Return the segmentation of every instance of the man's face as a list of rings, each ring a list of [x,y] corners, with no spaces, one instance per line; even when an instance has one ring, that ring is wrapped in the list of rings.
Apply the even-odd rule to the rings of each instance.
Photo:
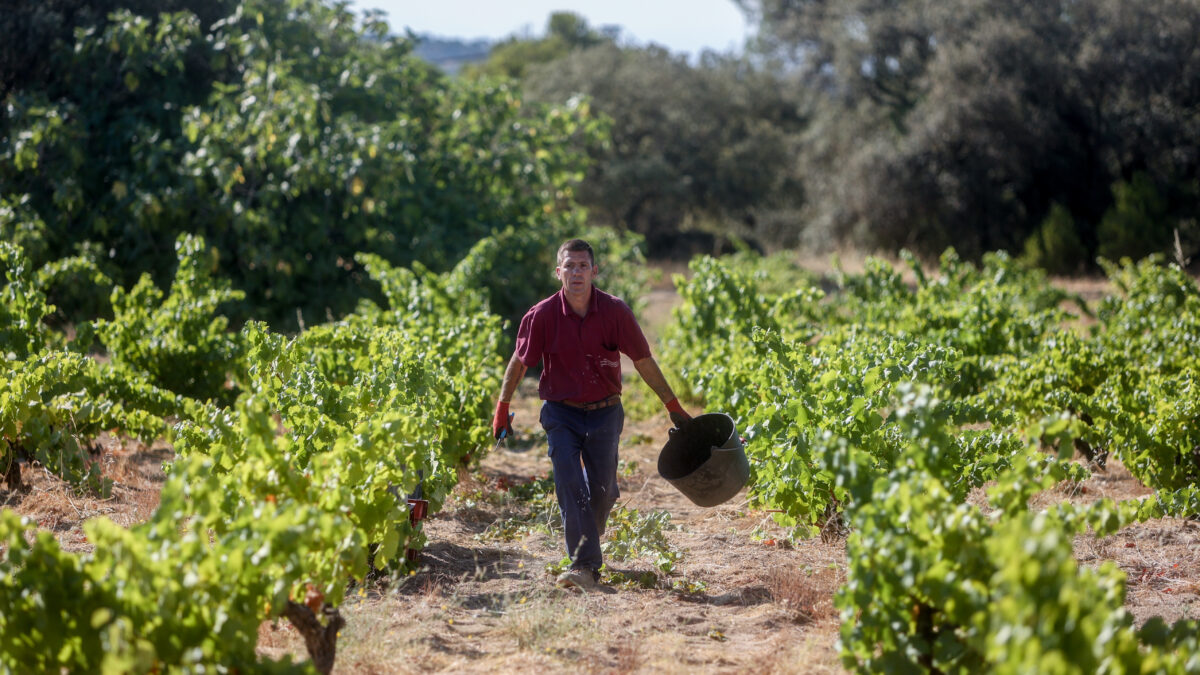
[[[572,295],[578,295],[590,293],[592,282],[598,271],[598,267],[593,264],[587,251],[567,251],[556,268],[556,275],[562,283],[565,292]]]

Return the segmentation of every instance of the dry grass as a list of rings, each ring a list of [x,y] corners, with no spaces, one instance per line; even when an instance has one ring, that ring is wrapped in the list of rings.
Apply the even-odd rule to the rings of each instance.
[[[24,463],[21,470],[24,489],[15,491],[0,488],[0,507],[11,509],[36,522],[40,528],[52,532],[66,551],[81,552],[91,550],[81,525],[94,517],[107,517],[123,527],[130,527],[148,519],[158,507],[160,490],[165,477],[161,466],[174,456],[169,447],[160,443],[147,447],[135,441],[122,440],[103,435],[98,441],[100,451],[94,459],[102,465],[102,473],[113,481],[111,495],[104,497],[73,487],[36,463]]]
[[[644,647],[639,639],[635,638],[615,646],[613,657],[615,663],[612,671],[613,675],[638,672],[644,664]]]
[[[531,600],[525,595],[509,603],[498,612],[502,615],[498,625],[497,636],[510,640],[521,650],[537,652],[557,652],[565,650],[563,645],[573,642],[583,645],[597,642],[599,637],[598,621],[589,611],[589,607],[573,598],[564,598],[562,593],[538,593]]]
[[[1154,616],[1160,616],[1169,623],[1181,619],[1200,618],[1195,606],[1200,599],[1200,541],[1200,524],[1187,520],[1165,518],[1132,525],[1112,536],[1102,537],[1086,534],[1075,537],[1073,544],[1076,559],[1084,566],[1095,567],[1109,561],[1114,562],[1126,575],[1126,606],[1139,624]],[[1140,482],[1116,458],[1109,458],[1105,469],[1091,468],[1092,476],[1078,484],[1065,482],[1034,496],[1029,506],[1034,509],[1043,509],[1062,502],[1086,504],[1105,499],[1120,501],[1150,496],[1155,492]],[[983,488],[972,492],[968,502],[985,510],[989,509]],[[1075,461],[1084,462],[1078,455]]]
[[[761,664],[761,671],[765,675],[825,675],[846,672],[840,662],[834,643],[821,636],[806,636],[801,642],[795,643],[780,639],[766,654]]]
[[[1187,520],[1166,518],[1133,525],[1112,536],[1099,538],[1089,534],[1077,536],[1074,542],[1076,556],[1083,565],[1095,567],[1108,561],[1114,561],[1126,575],[1126,606],[1139,624],[1157,615],[1168,622],[1198,618],[1196,604],[1200,599],[1200,525]]]
[[[836,590],[844,581],[845,575],[844,571],[836,567],[827,567],[817,570],[788,568],[770,569],[765,576],[765,585],[773,602],[779,603],[789,611],[793,620],[801,624],[836,620],[838,614],[833,604],[833,597]]]

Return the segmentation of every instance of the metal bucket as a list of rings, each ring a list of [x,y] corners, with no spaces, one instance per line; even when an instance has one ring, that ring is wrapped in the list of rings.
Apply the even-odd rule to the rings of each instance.
[[[723,413],[707,413],[693,418],[682,426],[671,430],[668,441],[660,453],[657,464],[659,474],[697,505],[705,507],[716,506],[732,498],[747,482],[749,475],[749,465],[733,418]]]

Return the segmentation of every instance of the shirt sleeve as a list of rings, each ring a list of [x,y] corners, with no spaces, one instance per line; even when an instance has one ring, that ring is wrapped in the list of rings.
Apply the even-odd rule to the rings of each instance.
[[[651,351],[647,340],[631,309],[623,301],[619,301],[618,324],[619,340],[618,344],[619,350],[635,362],[651,356]]]
[[[535,310],[531,309],[522,319],[518,332],[516,343],[516,356],[526,368],[533,368],[541,361],[544,350],[544,330]]]

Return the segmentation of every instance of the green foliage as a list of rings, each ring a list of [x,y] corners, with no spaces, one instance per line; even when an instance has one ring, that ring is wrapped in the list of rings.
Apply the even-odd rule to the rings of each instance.
[[[501,318],[488,312],[484,291],[473,282],[473,276],[480,273],[479,253],[491,244],[485,239],[450,272],[437,276],[417,265],[412,271],[392,268],[380,260],[362,256],[360,260],[382,284],[388,303],[387,310],[364,304],[358,314],[350,316],[344,329],[339,326],[327,329],[340,340],[344,334],[367,335],[388,345],[384,353],[399,366],[414,367],[420,362],[432,380],[429,386],[417,390],[421,407],[430,417],[428,424],[437,433],[446,470],[471,459],[476,449],[488,446],[491,436],[484,422],[487,418],[502,376],[494,355],[502,331]],[[361,343],[338,347],[338,366],[325,362],[326,374],[338,381],[361,381],[364,372],[374,372],[369,381],[371,396],[384,400],[401,394],[393,390],[399,383],[389,379],[398,376],[380,367],[374,343],[364,350]],[[316,340],[319,345],[325,338],[323,333],[301,335],[301,341]],[[344,360],[357,357],[360,362],[349,365]],[[449,475],[451,487],[457,478]]]
[[[943,407],[964,429],[951,441],[960,495],[1010,464],[1015,448],[1003,431],[1062,414],[1075,421],[1072,435],[1060,452],[1080,451],[1099,466],[1113,452],[1140,478],[1156,488],[1176,491],[1200,479],[1194,408],[1200,293],[1195,282],[1180,270],[1149,261],[1109,268],[1114,284],[1125,292],[1101,302],[1091,338],[1061,326],[1072,316],[1063,309],[1070,296],[1049,287],[1044,276],[1001,255],[986,256],[982,269],[964,262],[948,250],[937,272],[928,273],[911,258],[913,283],[882,260],[869,260],[862,274],[842,274],[836,301],[826,303],[814,288],[768,295],[745,261],[695,260],[692,279],[676,278],[683,301],[665,338],[664,362],[680,371],[694,398],[733,415],[750,440],[746,452],[755,457],[752,498],[784,512],[778,518],[787,525],[817,526],[839,509],[835,475],[824,474],[816,461],[824,450],[846,442],[868,453],[877,472],[893,467],[902,439],[890,402],[917,382],[936,387]]]
[[[408,41],[386,37],[386,24],[372,19],[360,26],[348,8],[318,0],[291,3],[245,0],[220,19],[202,21],[188,11],[147,16],[123,9],[61,38],[51,49],[57,77],[23,82],[7,95],[0,121],[0,228],[22,238],[37,264],[64,257],[90,241],[104,253],[105,272],[126,289],[146,273],[165,287],[172,271],[160,261],[182,233],[195,233],[220,252],[216,273],[247,295],[234,320],[255,316],[290,327],[348,313],[369,285],[352,258],[359,252],[374,253],[397,265],[419,261],[439,272],[450,268],[477,240],[510,227],[552,247],[581,221],[572,212],[572,183],[581,178],[585,159],[575,148],[601,131],[584,106],[548,106],[524,101],[520,93],[506,85],[447,80],[411,55]],[[194,8],[207,18],[217,7]],[[531,274],[530,268],[513,268],[514,276]]]
[[[1200,287],[1180,269],[1154,259],[1107,266],[1117,294],[1100,302],[1091,331],[1068,328],[1067,295],[1049,288],[1044,275],[1000,255],[987,256],[979,269],[947,251],[938,270],[928,271],[907,255],[911,276],[871,259],[860,274],[840,274],[839,289],[826,298],[814,289],[767,293],[752,258],[693,261],[691,279],[676,278],[683,301],[667,340],[665,362],[679,368],[708,409],[730,412],[744,431],[752,470],[749,499],[799,536],[848,530],[848,579],[836,601],[843,614],[841,650],[846,667],[861,672],[1094,672],[1108,668],[1125,672],[1192,672],[1200,627],[1188,620],[1168,628],[1161,620],[1137,629],[1124,606],[1124,575],[1111,563],[1096,569],[1079,568],[1070,546],[1076,534],[1108,536],[1136,522],[1165,517],[1193,517],[1198,511],[1197,348]],[[1083,463],[1071,461],[1077,450],[1099,467],[1110,452],[1158,493],[1144,500],[1065,503],[1040,511],[1031,508],[1035,495],[1089,475]],[[986,485],[984,506],[967,496]]]
[[[749,60],[707,54],[698,64],[657,47],[635,48],[607,44],[571,51],[560,58],[529,68],[522,82],[532,99],[562,103],[583,92],[598,113],[611,120],[611,141],[584,147],[594,162],[579,190],[579,201],[588,208],[590,221],[642,233],[654,255],[676,257],[691,252],[679,241],[681,230],[704,232],[720,241],[740,237],[760,242],[787,243],[794,241],[797,212],[805,196],[794,163],[798,135],[806,122],[800,109],[805,96],[785,86],[784,78]]]
[[[860,672],[930,669],[954,673],[983,669],[999,672],[1096,672],[1102,663],[1119,663],[1130,672],[1184,672],[1189,655],[1169,649],[1139,646],[1139,636],[1124,606],[1124,575],[1110,562],[1095,570],[1079,567],[1071,552],[1069,532],[1050,514],[1022,513],[993,523],[974,507],[949,503],[932,482],[894,476],[897,489],[878,495],[878,506],[866,507],[862,527],[849,540],[850,578],[837,600],[844,617],[842,640],[845,665]],[[1181,622],[1174,629],[1194,641],[1197,628],[1194,622]],[[916,527],[896,527],[907,518]]]
[[[961,260],[952,248],[941,255],[939,267],[933,275],[927,275],[912,256],[903,254],[916,279],[916,289],[910,289],[897,270],[882,260],[869,260],[862,275],[843,276],[842,283],[849,296],[839,304],[839,317],[848,324],[866,323],[959,350],[968,364],[963,370],[964,384],[972,388],[979,387],[982,376],[973,366],[1001,354],[1025,354],[1034,347],[1046,332],[1058,326],[1068,316],[1057,307],[1070,296],[1048,285],[1044,273],[1021,265],[1002,252],[986,255],[979,267]]]
[[[1056,203],[1051,205],[1049,213],[1040,226],[1024,243],[1024,259],[1034,266],[1039,267],[1055,274],[1067,274],[1076,273],[1088,266],[1088,252],[1076,231],[1076,225],[1069,211],[1060,204]]]
[[[890,470],[905,439],[896,426],[900,418],[889,412],[893,400],[917,382],[945,389],[941,405],[959,424],[996,425],[1013,420],[1004,405],[991,406],[986,398],[954,399],[989,391],[995,361],[1034,353],[1044,337],[1066,316],[1057,308],[1064,295],[1045,289],[1044,277],[1000,255],[989,257],[981,270],[947,252],[937,273],[929,276],[909,257],[917,283],[911,287],[893,267],[881,260],[869,260],[862,274],[841,276],[837,302],[823,303],[823,292],[805,285],[777,295],[762,292],[764,270],[754,271],[751,257],[727,262],[704,258],[692,262],[692,279],[676,278],[684,302],[677,310],[677,323],[665,336],[664,362],[680,370],[694,397],[735,417],[748,437],[747,453],[752,457],[752,501],[781,511],[776,520],[807,532],[830,522],[845,499],[837,493],[839,477],[820,468],[820,454],[845,441],[870,453],[871,476]],[[1009,437],[985,428],[960,433],[951,444],[954,471],[963,477],[955,489],[959,495],[984,482],[1009,463],[1015,449]]]
[[[19,485],[19,460],[35,461],[101,493],[107,485],[84,451],[101,431],[174,441],[177,453],[158,509],[146,523],[127,530],[101,518],[85,525],[92,552],[70,556],[9,513],[0,514],[2,668],[118,672],[218,669],[269,671],[292,667],[257,660],[256,626],[287,613],[308,592],[332,607],[374,566],[402,569],[402,550],[421,548],[425,535],[410,522],[404,496],[419,491],[436,511],[466,466],[491,444],[486,423],[500,375],[495,357],[503,320],[493,313],[516,287],[535,299],[552,289],[553,251],[560,241],[581,231],[582,216],[571,213],[571,185],[581,177],[584,157],[572,147],[603,131],[583,101],[556,107],[528,103],[510,86],[446,81],[410,56],[407,41],[387,39],[378,20],[359,27],[346,7],[313,0],[286,3],[246,0],[222,18],[207,15],[224,7],[155,15],[117,8],[92,24],[90,11],[49,43],[55,78],[6,80],[0,127],[0,263],[6,281],[0,307],[0,464],[11,488]],[[110,360],[84,357],[93,339],[84,322],[74,343],[53,329],[62,322],[48,295],[79,282],[109,287],[113,278],[112,319],[95,323]],[[609,250],[615,288],[634,294],[639,275],[619,272],[640,260],[636,238],[590,235]],[[252,314],[303,328],[291,338],[252,321],[231,335],[226,310],[238,321]],[[336,313],[344,319],[311,328],[305,323]],[[178,268],[164,267],[162,252],[176,251]]]
[[[618,507],[610,513],[606,539],[601,546],[604,553],[612,561],[619,562],[642,557],[651,559],[655,568],[663,574],[668,575],[674,572],[677,564],[682,560],[682,554],[671,546],[664,532],[673,528],[670,522],[671,517],[668,512],[659,510],[645,515],[634,509]]]
[[[35,460],[63,479],[105,495],[112,484],[87,457],[90,442],[103,431],[121,431],[150,441],[166,433],[164,416],[179,413],[185,405],[176,397],[155,387],[141,377],[114,378],[111,366],[95,362],[79,353],[79,343],[86,349],[88,340],[82,335],[72,344],[45,323],[55,310],[45,297],[48,288],[63,278],[82,276],[98,284],[105,281],[93,264],[81,258],[64,259],[34,272],[22,248],[0,241],[0,265],[7,280],[0,292],[0,419],[0,466],[10,488],[21,486],[17,462],[21,459]]]
[[[46,671],[64,668],[97,672],[157,672],[165,667],[188,669],[219,663],[248,670],[293,671],[287,664],[259,663],[255,651],[257,627],[268,615],[267,600],[275,601],[276,613],[286,600],[291,580],[304,577],[307,565],[348,533],[344,519],[293,503],[264,504],[225,523],[231,533],[213,536],[195,520],[198,504],[228,492],[208,464],[178,462],[173,479],[163,489],[161,506],[148,522],[128,530],[105,519],[90,520],[84,528],[94,552],[80,556],[62,553],[50,533],[40,532],[8,511],[0,513],[0,538],[7,546],[1,562],[7,571],[0,586],[7,610],[0,621],[5,648],[0,651],[0,663],[12,668]]]
[[[1110,281],[1119,292],[1102,300],[1096,314],[1104,326],[1101,338],[1105,345],[1119,350],[1142,363],[1160,365],[1166,373],[1176,372],[1200,356],[1200,317],[1195,313],[1200,306],[1200,290],[1195,279],[1174,264],[1164,264],[1161,255],[1136,262],[1124,260],[1119,264],[1103,262]]]
[[[836,601],[843,614],[842,644],[844,664],[860,672],[936,670],[942,672],[1096,672],[1104,664],[1119,663],[1126,672],[1184,672],[1192,656],[1161,647],[1166,641],[1143,642],[1124,606],[1124,576],[1111,561],[1096,569],[1081,568],[1072,556],[1071,537],[1091,523],[1108,525],[1107,531],[1162,513],[1150,507],[1114,509],[1102,502],[1078,517],[1069,511],[1030,511],[1029,497],[1063,479],[1081,477],[1069,464],[1040,455],[1036,442],[1047,434],[1069,433],[1060,421],[1037,425],[1028,432],[1035,444],[1028,446],[988,492],[999,512],[988,513],[953,494],[952,472],[939,476],[927,458],[939,441],[925,429],[919,437],[935,439],[932,446],[910,445],[896,468],[851,502],[853,532],[848,541],[849,576]],[[950,421],[919,405],[909,413],[941,427]],[[1198,626],[1185,620],[1173,627],[1182,642],[1196,639]],[[841,463],[842,471],[860,461],[852,451]],[[954,432],[944,427],[944,439]]]
[[[62,302],[77,308],[86,308],[87,315],[98,316],[111,314],[110,298],[112,286],[110,278],[102,271],[95,251],[84,248],[79,255],[48,262],[38,272],[38,282],[47,298],[54,303],[55,311],[43,320],[53,327],[62,327],[69,319],[59,308]],[[75,335],[69,344],[72,349],[82,351],[91,349],[95,326],[89,322],[75,325]],[[52,334],[52,342],[56,339]]]
[[[790,332],[804,338],[811,325],[823,316],[817,304],[825,294],[809,280],[801,276],[794,276],[795,286],[773,298],[760,290],[783,280],[778,275],[777,258],[759,259],[747,256],[722,260],[706,257],[695,258],[689,265],[692,275],[691,280],[676,274],[674,281],[682,302],[673,312],[675,322],[669,326],[663,340],[667,361],[682,369],[687,368],[699,375],[720,372],[719,368],[703,367],[707,365],[716,366],[722,362],[723,356],[707,357],[727,349],[734,350],[749,345],[753,329],[758,328],[779,332],[786,323]],[[692,397],[700,396],[699,383],[692,383]]]
[[[98,320],[96,330],[116,367],[145,375],[158,386],[191,398],[226,400],[230,397],[225,385],[228,372],[237,368],[242,346],[229,334],[227,318],[217,312],[221,307],[244,299],[245,294],[231,289],[227,281],[214,277],[218,256],[216,250],[207,248],[202,238],[183,234],[176,242],[178,266],[168,294],[157,288],[149,275],[144,275],[128,293],[118,286],[112,292],[113,320]]]
[[[103,29],[111,22],[113,13],[124,11],[140,17],[154,17],[162,13],[187,11],[196,15],[201,25],[209,25],[230,13],[236,4],[230,0],[61,0],[51,3],[26,3],[10,6],[0,19],[0,33],[6,38],[0,47],[0,99],[6,98],[10,92],[21,91],[32,86],[63,86],[68,77],[62,69],[61,46],[70,43],[78,29]],[[193,71],[192,76],[206,77],[205,72]]]
[[[522,508],[520,512],[508,518],[499,519],[488,525],[487,529],[476,537],[486,541],[512,541],[526,536],[533,532],[541,532],[546,534],[562,532],[561,512],[555,492],[554,480],[552,472],[541,478],[536,478],[524,483],[519,483],[508,487],[507,501]],[[571,558],[567,557],[565,567],[569,567]]]
[[[1191,2],[1149,2],[1132,7],[1121,0],[1056,1],[1028,4],[996,0],[933,2],[929,0],[796,2],[788,0],[741,1],[757,31],[755,50],[761,60],[778,59],[795,89],[811,97],[809,121],[796,155],[807,201],[801,219],[804,240],[817,244],[853,242],[871,249],[913,248],[930,258],[951,244],[971,260],[998,248],[1018,253],[1032,238],[1053,267],[1091,265],[1097,255],[1139,257],[1164,246],[1173,224],[1197,218],[1196,200],[1174,189],[1179,182],[1193,183],[1199,161],[1191,151],[1200,128],[1189,112],[1198,101],[1188,75],[1200,62],[1191,38],[1200,28],[1200,7]],[[1072,241],[1059,210],[1071,216],[1078,242]]]
[[[1097,233],[1100,242],[1097,252],[1099,256],[1109,259],[1124,257],[1139,259],[1151,254],[1165,252],[1170,246],[1172,229],[1167,203],[1152,179],[1147,173],[1140,171],[1135,173],[1130,181],[1118,181],[1112,186],[1113,204],[1100,220]]]
[[[905,438],[896,425],[899,418],[888,413],[893,398],[915,381],[960,389],[974,357],[1009,345],[1017,338],[1007,333],[1014,326],[982,312],[1020,312],[1022,304],[995,301],[996,288],[985,280],[1003,278],[1004,260],[987,276],[963,268],[958,275],[971,280],[982,278],[972,296],[941,280],[930,280],[914,294],[879,260],[860,277],[845,280],[848,295],[839,300],[837,314],[818,304],[824,294],[810,286],[774,298],[759,292],[756,277],[720,261],[704,258],[692,262],[692,280],[676,279],[684,303],[677,310],[678,325],[665,338],[664,360],[678,369],[708,407],[728,411],[746,432],[752,469],[752,502],[780,511],[775,519],[808,533],[834,519],[845,498],[837,475],[821,468],[821,454],[845,441],[864,449],[874,459],[870,475],[890,469]],[[1004,435],[984,430],[965,433],[953,443],[953,467],[964,479],[955,489],[961,494],[987,480],[1008,461],[1013,449]],[[971,406],[942,404],[943,409],[961,423],[989,421],[989,412]],[[963,305],[934,309],[948,297],[959,297]],[[971,310],[988,322],[962,320]]]
[[[10,200],[0,195],[0,241],[8,242],[24,251],[26,255],[36,259],[45,255],[46,241],[46,224],[34,214],[29,205],[28,194]]]
[[[107,428],[173,439],[178,458],[170,467],[160,506],[146,523],[127,529],[101,518],[84,525],[93,551],[78,556],[61,553],[53,539],[7,512],[0,514],[1,567],[0,598],[8,609],[0,618],[0,664],[9,668],[127,672],[218,667],[253,671],[293,668],[286,663],[259,662],[255,647],[260,622],[284,615],[310,592],[327,605],[339,606],[351,581],[363,579],[371,567],[403,569],[403,551],[422,547],[425,535],[410,520],[404,496],[419,491],[436,511],[457,480],[457,470],[490,444],[486,420],[500,376],[492,348],[500,336],[500,319],[487,311],[483,290],[462,286],[468,275],[460,268],[445,274],[393,268],[376,256],[363,255],[363,263],[378,277],[389,304],[383,308],[364,300],[362,313],[287,338],[251,321],[235,339],[211,323],[214,306],[229,295],[210,275],[212,259],[200,239],[181,237],[180,273],[162,308],[115,301],[118,322],[134,311],[147,325],[162,326],[170,318],[242,346],[244,363],[218,362],[236,375],[245,391],[229,408],[214,400],[202,405],[151,388],[127,361],[104,366],[74,352],[49,351],[22,361],[5,360],[8,377],[0,381],[1,466],[7,467],[19,447],[37,448],[36,460],[61,471],[46,453]],[[106,324],[102,331],[148,353],[177,345],[148,330],[138,341]],[[169,432],[161,420],[135,405],[181,415],[182,421]],[[38,297],[36,284],[19,297]],[[20,262],[18,249],[9,249],[10,260]]]
[[[102,476],[98,467],[88,461],[86,448],[81,442],[81,433],[116,426],[111,401],[93,401],[87,390],[73,390],[86,382],[88,365],[86,358],[73,354],[53,353],[18,361],[5,361],[4,378],[0,383],[0,468],[7,477],[18,461],[26,458],[36,460],[52,472],[102,495],[107,495],[112,482]],[[8,487],[18,487],[20,473]]]
[[[1102,382],[1092,400],[1096,412],[1092,414],[1105,436],[1103,442],[1117,452],[1130,471],[1150,485],[1173,490],[1195,485],[1200,478],[1200,428],[1195,395],[1200,378],[1196,365],[1200,350],[1200,286],[1176,265],[1163,265],[1160,258],[1150,258],[1135,264],[1126,260],[1121,266],[1105,263],[1112,284],[1121,292],[1102,301],[1096,313],[1104,328],[1097,337],[1099,350],[1110,358],[1109,377]]]
[[[45,295],[36,284],[36,277],[28,259],[21,246],[0,241],[0,267],[3,271],[5,280],[0,306],[0,351],[9,359],[24,358],[43,349],[49,341],[49,332],[42,320],[54,310],[47,302]]]
[[[445,298],[440,302],[478,311],[484,307],[515,325],[532,305],[561,288],[561,282],[554,276],[556,248],[567,238],[582,237],[593,246],[602,275],[596,281],[596,286],[623,299],[636,311],[640,309],[643,295],[652,272],[645,264],[641,238],[634,234],[616,232],[610,229],[585,227],[577,230],[550,233],[529,229],[507,228],[474,244],[454,267],[443,274],[446,286],[440,292]],[[379,283],[378,270],[392,267],[380,257],[365,254],[356,256],[356,261]],[[422,271],[423,278],[430,278],[432,272],[419,262],[412,269]],[[407,300],[401,299],[400,306],[394,300],[391,307],[398,310]],[[478,301],[477,294],[482,294],[482,305]],[[498,351],[507,351],[497,344]]]
[[[559,11],[550,13],[544,37],[531,39],[511,37],[493,46],[486,61],[478,65],[469,65],[462,71],[465,77],[502,77],[520,79],[534,66],[552,62],[562,58],[572,51],[584,49],[615,41],[616,34],[598,32],[589,26],[585,18],[573,12]]]

